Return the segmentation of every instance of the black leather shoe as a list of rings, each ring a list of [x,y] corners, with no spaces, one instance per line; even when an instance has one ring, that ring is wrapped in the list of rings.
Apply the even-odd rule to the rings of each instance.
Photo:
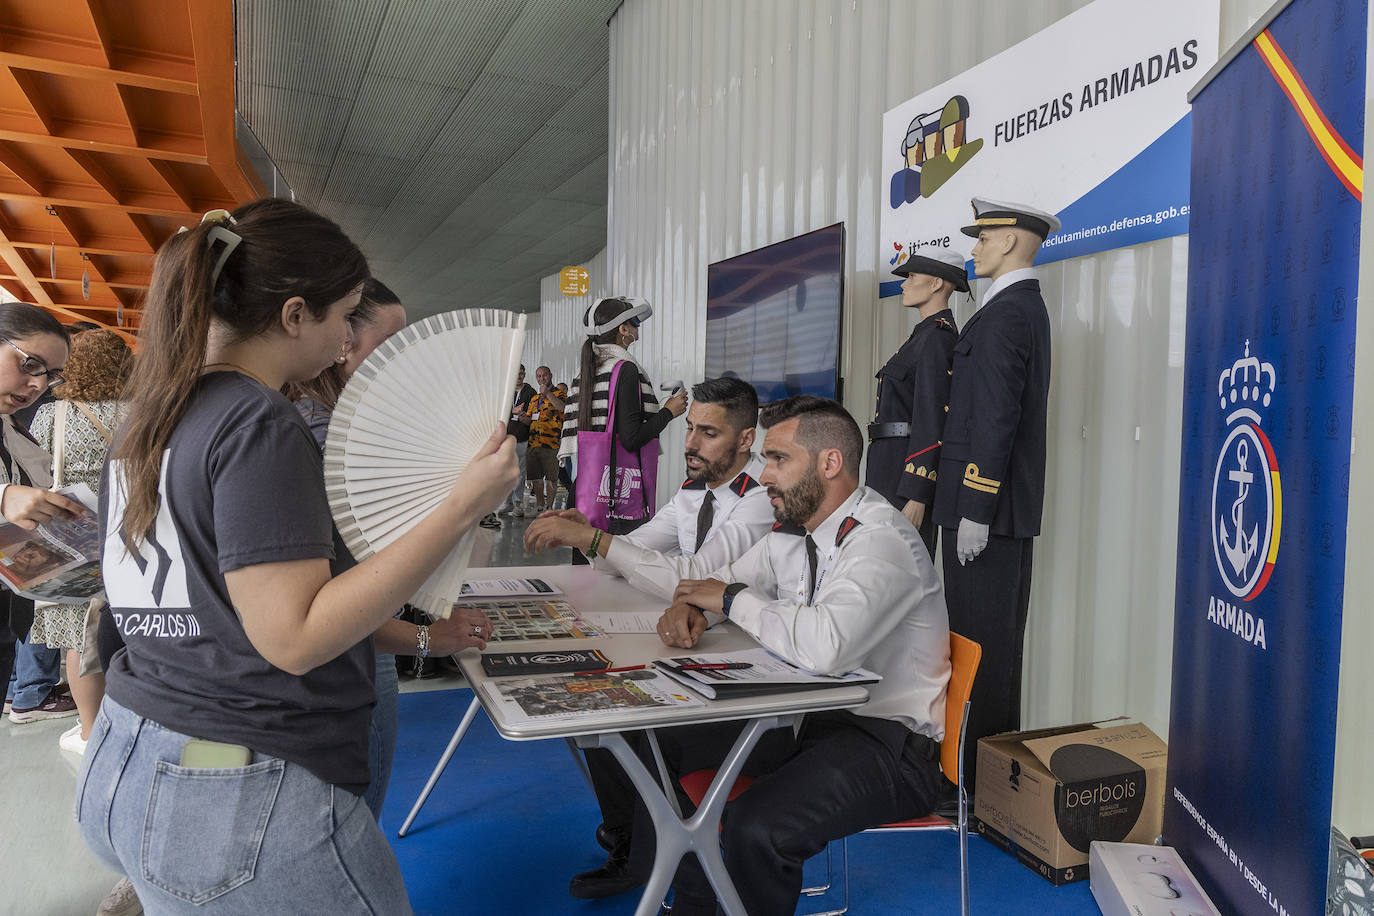
[[[571,896],[581,899],[602,899],[622,894],[643,886],[647,881],[647,875],[640,876],[632,874],[629,865],[629,845],[626,843],[612,851],[605,864],[597,869],[577,875],[571,880],[569,891]]]
[[[611,827],[603,823],[596,828],[595,837],[598,844],[609,853],[622,845],[628,847],[630,836],[629,830],[621,827]]]

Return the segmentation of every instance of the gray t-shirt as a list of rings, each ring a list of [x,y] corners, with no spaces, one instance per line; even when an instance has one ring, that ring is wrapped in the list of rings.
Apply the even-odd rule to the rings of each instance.
[[[154,534],[134,551],[127,550],[117,529],[125,501],[107,464],[101,488],[103,572],[110,608],[127,648],[114,655],[107,676],[107,693],[120,704],[173,730],[212,740],[237,744],[302,765],[323,780],[360,794],[368,783],[368,721],[375,700],[373,654],[370,638],[300,677],[274,667],[253,648],[229,599],[224,573],[261,563],[333,557],[332,528],[317,445],[301,416],[283,396],[233,371],[203,376],[164,456],[161,501]]]

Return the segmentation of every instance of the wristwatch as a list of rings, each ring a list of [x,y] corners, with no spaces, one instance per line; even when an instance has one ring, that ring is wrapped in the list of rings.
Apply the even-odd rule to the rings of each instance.
[[[416,637],[416,654],[419,658],[423,659],[428,657],[430,653],[430,635],[428,626],[422,625],[418,627]]]
[[[730,584],[725,587],[722,598],[722,612],[725,616],[729,616],[734,597],[740,592],[748,588],[745,583],[736,582]]]

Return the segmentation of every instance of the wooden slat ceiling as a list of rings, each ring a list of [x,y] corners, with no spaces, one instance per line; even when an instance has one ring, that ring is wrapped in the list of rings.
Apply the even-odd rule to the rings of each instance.
[[[413,319],[447,309],[476,306],[539,310],[539,278],[594,256],[605,245],[608,166],[609,37],[606,24],[621,0],[237,0],[238,109],[301,201],[336,219],[367,253],[374,273],[401,295]]]
[[[0,283],[13,297],[49,308],[63,321],[90,320],[129,333],[137,328],[155,251],[167,237],[208,209],[233,207],[264,193],[260,184],[243,165],[235,138],[233,0],[6,0],[0,15]],[[89,275],[89,300],[82,295],[83,273]]]

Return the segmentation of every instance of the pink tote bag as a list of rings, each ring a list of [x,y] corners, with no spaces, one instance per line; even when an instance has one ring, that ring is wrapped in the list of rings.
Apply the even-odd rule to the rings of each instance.
[[[612,521],[635,521],[652,517],[660,447],[657,439],[644,445],[638,453],[626,449],[617,441],[615,431],[615,393],[621,368],[625,364],[623,360],[615,364],[610,383],[606,431],[577,431],[577,450],[576,507],[596,528],[607,529]],[[642,408],[642,392],[638,392],[639,400]]]

